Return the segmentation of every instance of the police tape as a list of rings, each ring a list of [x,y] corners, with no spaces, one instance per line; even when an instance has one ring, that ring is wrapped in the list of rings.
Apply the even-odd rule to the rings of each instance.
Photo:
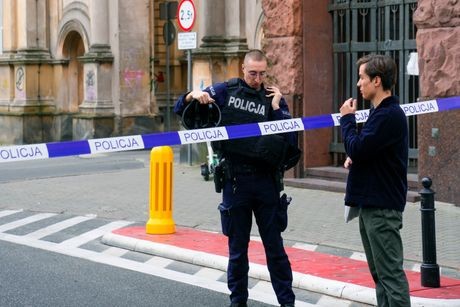
[[[8,146],[0,147],[0,162],[7,162],[54,158],[59,157],[92,154],[148,149],[158,146],[181,145],[265,135],[316,129],[336,126],[340,126],[340,112],[326,115],[314,116],[256,123],[221,127],[158,133],[84,140]],[[451,97],[401,105],[406,116],[410,116],[460,109],[460,96]],[[362,110],[355,113],[357,122],[365,122],[369,115],[369,110]]]

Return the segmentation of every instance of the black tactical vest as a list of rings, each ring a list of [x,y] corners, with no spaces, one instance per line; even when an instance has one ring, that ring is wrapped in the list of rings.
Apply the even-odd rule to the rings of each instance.
[[[243,80],[236,78],[228,80],[227,85],[227,98],[224,109],[222,107],[222,120],[221,125],[225,126],[237,124],[243,124],[267,121],[271,106],[271,99],[265,97],[266,93],[264,89],[258,91],[243,85]]]
[[[222,116],[220,126],[225,126],[260,122],[267,121],[271,107],[271,98],[265,97],[266,92],[263,88],[259,91],[243,85],[243,81],[237,78],[227,81],[227,97],[225,105],[221,111]],[[254,144],[262,137],[253,137],[223,141],[218,144],[214,144],[216,149],[223,156],[230,158],[234,158],[251,162],[251,160],[255,161],[259,158],[259,154],[255,150]]]

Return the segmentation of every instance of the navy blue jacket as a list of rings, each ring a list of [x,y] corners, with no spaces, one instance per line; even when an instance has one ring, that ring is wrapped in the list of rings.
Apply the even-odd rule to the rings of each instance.
[[[210,97],[214,99],[216,104],[221,108],[224,108],[228,96],[227,89],[227,85],[224,81],[224,83],[216,83],[204,89],[203,91],[210,93]],[[281,98],[278,111],[271,109],[269,116],[269,120],[275,120],[290,119],[291,117],[289,111],[288,106],[284,98]],[[174,108],[174,112],[180,116],[184,110],[186,106],[185,98],[188,93],[187,93],[179,97],[175,104]],[[293,145],[297,147],[297,134],[292,132],[287,133],[283,133],[283,135],[288,142]],[[241,80],[245,86],[250,87],[242,80]]]
[[[348,114],[340,118],[342,134],[346,153],[353,160],[348,176],[345,200],[345,204],[352,206],[385,208],[403,211],[406,203],[407,185],[408,139],[408,128],[405,114],[400,107],[398,98],[393,95],[384,99],[377,107],[370,110],[369,118],[359,134],[356,128],[356,122],[354,114]]]

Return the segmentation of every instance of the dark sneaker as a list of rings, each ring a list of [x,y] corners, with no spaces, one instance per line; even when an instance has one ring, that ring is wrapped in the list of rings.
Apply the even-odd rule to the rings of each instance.
[[[279,307],[294,307],[295,306],[294,303],[290,303],[286,304],[283,304]]]

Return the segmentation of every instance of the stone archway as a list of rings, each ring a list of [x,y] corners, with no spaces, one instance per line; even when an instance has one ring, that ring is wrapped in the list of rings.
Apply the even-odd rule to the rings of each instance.
[[[264,33],[263,26],[264,18],[263,11],[259,16],[257,24],[255,33],[254,34],[254,48],[257,49],[263,49],[262,42],[264,38]]]
[[[64,40],[62,51],[62,54],[64,58],[68,59],[67,78],[67,104],[69,112],[78,112],[79,106],[84,101],[84,87],[83,82],[84,78],[83,73],[83,64],[77,59],[85,54],[85,49],[83,40],[79,33],[75,31],[70,31],[67,35]],[[91,80],[91,77],[86,79]]]
[[[264,23],[264,13],[262,7],[262,1],[260,0],[254,1],[248,1],[244,2],[244,9],[241,10],[245,15],[245,33],[249,49],[263,49],[262,43],[264,36],[263,21]]]

